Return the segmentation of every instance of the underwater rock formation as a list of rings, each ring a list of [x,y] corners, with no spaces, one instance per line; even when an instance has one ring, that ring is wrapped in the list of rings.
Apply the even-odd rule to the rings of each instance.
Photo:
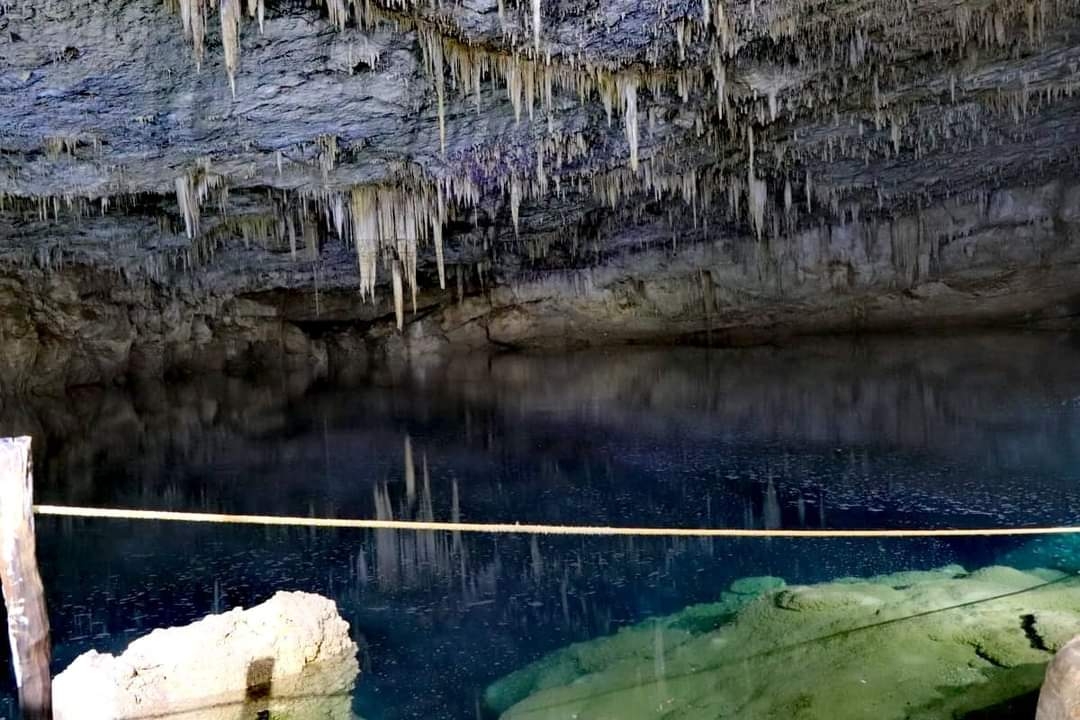
[[[332,720],[352,720],[351,695],[359,670],[356,644],[350,639],[348,623],[341,618],[332,600],[302,592],[279,592],[261,605],[209,617],[187,626],[155,631],[135,641],[119,657],[90,652],[79,657],[54,680],[54,716],[59,720],[120,720],[151,717],[197,720],[253,719],[268,711],[294,717],[317,717]]]
[[[47,5],[11,1],[0,8],[0,333],[5,391],[36,390],[218,366],[306,365],[319,371],[334,354],[345,364],[373,353],[400,361],[447,350],[648,341],[751,342],[797,333],[987,323],[1072,322],[1080,273],[1080,166],[1078,2],[870,2],[854,7],[792,2],[489,0],[457,4],[422,0],[168,0],[64,0]],[[259,314],[229,309],[251,301]]]
[[[721,717],[879,719],[960,717],[1026,696],[1039,688],[1045,665],[1080,626],[1080,590],[1075,577],[1052,570],[1021,571],[1000,565],[968,573],[956,565],[932,571],[899,573],[871,578],[848,578],[812,586],[759,586],[760,595],[724,594],[719,603],[699,606],[554,653],[490,686],[484,699],[504,720],[680,717],[689,720]]]
[[[500,714],[530,695],[545,690],[571,684],[577,680],[622,663],[650,657],[663,663],[663,655],[705,633],[718,629],[733,618],[736,612],[765,592],[786,586],[783,579],[768,577],[738,579],[718,602],[693,606],[676,615],[658,619],[622,629],[613,637],[576,644],[552,654],[544,659],[510,675],[488,688],[485,694],[485,704]]]

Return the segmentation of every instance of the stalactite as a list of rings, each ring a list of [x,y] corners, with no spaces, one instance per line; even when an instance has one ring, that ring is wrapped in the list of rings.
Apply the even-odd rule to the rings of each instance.
[[[401,325],[406,283],[416,306],[418,242],[434,244],[441,288],[445,288],[443,233],[448,206],[474,204],[482,192],[508,198],[516,238],[533,260],[547,256],[553,239],[522,230],[522,205],[555,194],[561,198],[579,192],[612,208],[639,194],[683,199],[695,223],[711,197],[727,195],[731,216],[744,215],[758,239],[770,232],[790,232],[803,209],[794,207],[792,180],[798,185],[799,165],[898,155],[906,142],[916,159],[949,140],[969,146],[996,141],[1001,130],[978,125],[985,110],[1010,114],[1018,121],[1043,104],[1071,93],[1075,66],[1056,84],[1046,68],[1020,73],[995,88],[976,75],[950,76],[927,91],[956,101],[978,108],[969,119],[959,113],[928,120],[916,114],[922,100],[909,98],[913,81],[903,55],[915,34],[927,30],[951,36],[928,39],[936,58],[969,42],[1002,57],[1024,43],[1040,43],[1050,9],[1041,0],[993,0],[987,3],[965,2],[901,25],[895,19],[910,9],[882,8],[881,18],[862,12],[830,17],[833,28],[804,8],[757,2],[749,18],[745,7],[716,0],[702,0],[700,12],[661,8],[666,22],[673,22],[680,63],[674,64],[669,32],[657,34],[642,55],[598,60],[594,50],[551,47],[554,56],[541,57],[542,0],[519,4],[509,18],[499,0],[500,21],[508,31],[502,39],[474,36],[445,13],[405,12],[420,7],[442,7],[436,0],[320,0],[330,24],[341,29],[354,18],[361,28],[386,19],[417,32],[437,108],[441,154],[447,155],[447,107],[456,91],[482,109],[482,83],[502,84],[517,119],[543,111],[548,128],[529,127],[527,144],[496,142],[470,149],[456,136],[454,160],[468,165],[460,170],[435,163],[440,178],[337,190],[346,173],[335,172],[336,146],[322,143],[318,160],[325,180],[315,194],[329,224],[356,247],[362,295],[374,298],[378,263],[394,275],[396,314]],[[604,106],[611,122],[622,121],[629,152],[628,167],[597,168],[603,150],[589,158],[588,140],[562,136],[557,110],[569,96]],[[239,5],[262,23],[263,0],[176,0],[186,35],[192,39],[197,63],[202,60],[207,8],[220,12],[225,64],[234,94],[239,58]],[[199,236],[200,179],[194,175],[176,180],[177,199],[188,236]],[[695,128],[715,156],[707,161],[682,152],[674,126],[688,138]],[[818,190],[819,215],[838,205],[839,189]],[[490,230],[477,247],[494,257],[504,247]],[[775,43],[776,57],[759,56],[755,42],[770,39]],[[649,145],[641,152],[640,113],[647,112]],[[296,227],[282,226],[290,252],[296,254]],[[792,118],[790,142],[771,124]],[[814,194],[808,171],[803,189],[809,212]],[[44,217],[60,211],[55,199],[38,208]],[[863,118],[872,115],[878,132],[863,133]],[[783,209],[769,201],[769,186],[783,196]],[[863,105],[848,110],[848,99]]]
[[[325,0],[327,11],[328,19],[338,30],[344,30],[348,17],[348,11],[344,0]]]
[[[515,235],[519,234],[520,210],[520,206],[522,199],[522,184],[520,178],[513,176],[510,181],[510,206]]]
[[[541,0],[531,0],[532,12],[532,17],[534,48],[537,57],[539,56],[541,32]]]
[[[399,331],[403,329],[404,319],[404,302],[402,278],[400,262],[396,259],[391,260],[392,272],[392,285],[396,324]]]
[[[336,164],[339,151],[337,137],[334,135],[321,135],[316,138],[316,144],[319,149],[319,163],[324,179],[333,171]]]
[[[432,218],[432,238],[435,250],[440,289],[446,290],[446,278],[443,239],[443,227],[447,221],[447,210],[445,193],[441,184],[436,190],[437,217]]]
[[[265,0],[247,0],[247,10],[249,18],[257,19],[259,27],[260,33],[264,32]]]
[[[712,69],[716,94],[718,120],[722,121],[724,116],[724,108],[726,104],[726,66],[719,52],[714,52],[712,58]]]
[[[755,142],[753,128],[748,125],[747,130],[748,157],[747,168],[747,195],[750,215],[756,236],[760,241],[764,228],[764,218],[767,195],[767,186],[765,182],[757,177],[755,167]]]
[[[447,179],[437,183],[414,180],[415,186],[356,186],[351,191],[349,206],[351,220],[348,229],[356,249],[360,278],[360,293],[373,300],[378,260],[382,256],[397,274],[394,283],[407,284],[411,292],[414,313],[416,308],[418,287],[417,279],[418,243],[430,239],[435,248],[440,287],[445,289],[445,266],[443,252],[443,228],[448,216],[447,206],[452,201],[476,202],[476,188],[458,179]],[[337,203],[330,203],[332,217]],[[344,226],[338,232],[344,234]]]
[[[420,38],[426,68],[432,79],[439,109],[446,104],[444,75],[449,75],[451,82],[463,92],[473,92],[478,110],[480,106],[480,86],[483,78],[499,79],[503,83],[517,121],[525,114],[532,119],[537,102],[541,103],[550,123],[556,91],[571,93],[582,102],[597,96],[611,116],[616,107],[624,116],[631,153],[638,145],[638,90],[644,84],[656,98],[667,88],[675,88],[685,103],[694,89],[702,85],[705,75],[700,68],[693,67],[670,71],[645,71],[638,69],[614,71],[600,66],[541,60],[514,53],[501,53],[472,46],[445,36],[434,27],[414,19],[409,27],[415,27]],[[444,134],[445,110],[440,110],[440,135]],[[634,118],[626,119],[626,113],[633,113]]]
[[[197,69],[201,66],[204,55],[206,23],[206,0],[179,0],[180,5],[182,25],[185,37],[193,42],[193,54]]]
[[[289,240],[290,252],[290,256],[293,261],[296,261],[297,257],[297,239],[293,220],[291,216],[286,216],[286,224]]]
[[[189,173],[177,178],[174,183],[175,187],[177,203],[184,221],[186,233],[189,239],[194,239],[200,235],[200,208],[211,190],[224,186],[224,178],[209,172],[207,162]]]
[[[536,180],[538,187],[539,194],[546,195],[548,186],[544,160],[544,143],[537,143],[536,150]]]
[[[379,234],[377,218],[377,191],[370,187],[355,187],[351,193],[352,235],[357,257],[360,280],[360,294],[367,297],[373,301],[376,282],[377,263],[379,252]]]
[[[239,62],[239,34],[240,10],[240,0],[219,0],[219,8],[225,63],[232,94],[235,98],[236,90],[236,84],[235,80]]]
[[[764,222],[765,208],[767,197],[767,187],[766,182],[751,175],[748,179],[748,194],[750,209],[750,213],[755,233],[760,241],[764,228]]]
[[[624,109],[624,120],[626,131],[626,135],[630,148],[630,163],[631,169],[636,171],[638,167],[639,140],[638,135],[639,128],[638,123],[638,104],[637,100],[638,82],[637,77],[630,77],[622,80],[620,91],[622,97]]]

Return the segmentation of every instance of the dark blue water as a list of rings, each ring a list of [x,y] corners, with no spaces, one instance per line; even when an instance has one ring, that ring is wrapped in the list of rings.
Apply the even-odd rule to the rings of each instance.
[[[339,517],[373,517],[390,507],[394,518],[665,527],[857,528],[996,527],[1080,524],[1080,348],[1061,335],[809,342],[789,348],[739,351],[649,350],[543,356],[472,357],[369,378],[351,387],[206,379],[117,390],[82,390],[68,398],[4,403],[0,431],[34,434],[38,502],[49,503]],[[1024,554],[1017,539],[826,540],[545,537],[209,526],[42,517],[38,521],[39,552],[52,620],[56,672],[87,649],[118,651],[149,628],[187,623],[211,612],[260,602],[279,589],[308,590],[335,598],[362,648],[363,670],[354,708],[363,718],[476,718],[487,684],[556,648],[717,597],[734,578],[773,574],[796,584],[947,565],[977,567]],[[12,691],[9,659],[0,654],[5,697]]]

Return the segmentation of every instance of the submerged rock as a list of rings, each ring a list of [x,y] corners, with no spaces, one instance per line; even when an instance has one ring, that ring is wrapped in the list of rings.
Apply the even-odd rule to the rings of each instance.
[[[1072,577],[1050,572],[1024,572],[1001,565],[967,573],[956,565],[938,570],[835,581],[806,587],[743,583],[738,587],[761,586],[757,597],[726,593],[719,605],[693,606],[673,616],[656,619],[604,638],[563,649],[493,684],[485,695],[490,708],[506,720],[679,718],[697,720],[725,717],[907,720],[960,717],[1012,702],[1038,690],[1045,665],[1068,638],[1062,628],[1080,626],[1080,588]],[[707,615],[719,621],[711,627],[698,620]]]
[[[54,717],[58,720],[120,720],[149,717],[200,720],[255,718],[265,712],[292,718],[351,719],[351,695],[359,670],[356,644],[350,639],[348,623],[341,618],[332,600],[303,592],[279,592],[266,602],[246,610],[240,608],[181,627],[157,630],[133,642],[119,658],[91,651],[80,656],[54,680]]]
[[[485,694],[485,702],[490,709],[502,713],[531,694],[568,684],[618,664],[638,662],[645,664],[660,662],[665,654],[703,634],[721,627],[732,619],[738,610],[767,590],[782,588],[785,584],[782,579],[769,577],[751,577],[737,581],[731,585],[732,592],[723,592],[719,602],[694,605],[675,615],[652,620],[621,629],[613,636],[569,646],[500,680],[488,688]]]
[[[729,590],[736,594],[756,596],[768,591],[782,588],[786,585],[785,581],[781,578],[770,576],[755,576],[738,579],[731,584]]]

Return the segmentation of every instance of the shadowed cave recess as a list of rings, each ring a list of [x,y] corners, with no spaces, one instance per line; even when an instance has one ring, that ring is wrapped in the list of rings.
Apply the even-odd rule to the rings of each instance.
[[[1077,176],[1080,7],[1074,0],[855,1],[513,0],[10,0],[0,8],[0,379],[4,392],[38,391],[184,372],[284,369],[320,377],[363,372],[375,362],[405,363],[469,351],[630,343],[751,344],[800,334],[989,325],[1068,326],[1080,307],[1080,180]]]

